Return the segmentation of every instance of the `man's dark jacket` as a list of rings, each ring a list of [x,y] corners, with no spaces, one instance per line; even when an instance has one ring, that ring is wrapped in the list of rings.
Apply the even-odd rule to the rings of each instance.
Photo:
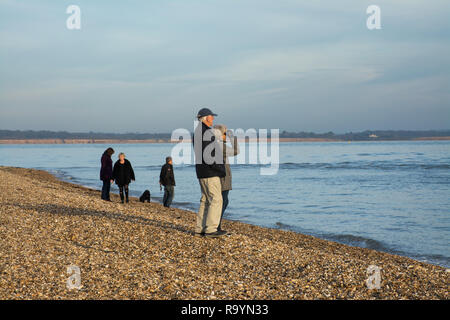
[[[160,183],[165,186],[175,186],[175,182],[173,170],[173,166],[167,163],[162,166],[160,174]]]
[[[214,143],[215,136],[213,135],[210,141],[203,141],[203,137],[205,132],[211,128],[202,122],[196,127],[194,138],[193,136],[194,151],[196,150],[195,146],[196,140],[195,142],[195,137],[197,134],[201,134],[200,138],[202,143],[201,147],[201,155],[195,154],[196,162],[196,174],[198,179],[214,177],[225,177],[226,173],[224,163],[216,163],[208,164],[204,161],[203,154],[204,150],[210,143]],[[201,163],[197,163],[197,157],[201,157]],[[213,150],[212,157],[216,156],[215,155]]]
[[[102,156],[101,158],[101,162],[100,179],[101,180],[105,181],[106,180],[111,180],[112,178],[112,173],[113,169],[111,156],[105,151]]]

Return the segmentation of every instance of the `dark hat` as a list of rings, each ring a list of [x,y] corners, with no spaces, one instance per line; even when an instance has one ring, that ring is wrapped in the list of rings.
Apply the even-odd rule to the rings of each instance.
[[[218,115],[214,113],[208,108],[203,108],[198,111],[197,118],[200,118],[206,116],[213,115],[211,116],[216,116]]]

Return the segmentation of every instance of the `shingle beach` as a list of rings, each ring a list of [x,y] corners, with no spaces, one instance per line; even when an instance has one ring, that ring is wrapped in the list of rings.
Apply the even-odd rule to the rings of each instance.
[[[0,167],[1,186],[0,199],[0,299],[448,299],[449,273],[445,268],[382,252],[340,244],[293,232],[259,227],[239,222],[225,221],[223,227],[231,234],[216,240],[193,236],[195,213],[178,209],[168,209],[157,203],[141,203],[134,197],[129,204],[121,204],[115,194],[110,202],[101,200],[99,191],[60,181],[48,172],[21,168]],[[381,268],[379,289],[369,289],[365,282],[369,275],[367,269],[371,264]],[[81,288],[67,288],[68,266],[78,266],[80,271]],[[197,182],[193,181],[193,188],[198,188]]]

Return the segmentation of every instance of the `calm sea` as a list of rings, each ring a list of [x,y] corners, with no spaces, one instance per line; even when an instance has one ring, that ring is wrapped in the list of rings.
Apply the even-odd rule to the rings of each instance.
[[[262,176],[258,165],[233,165],[233,189],[230,193],[230,203],[226,218],[267,227],[287,229],[351,245],[399,254],[450,268],[450,141],[418,141],[416,142],[280,143],[280,160],[278,175]],[[100,157],[107,145],[0,145],[1,165],[43,169],[55,174],[64,180],[90,187],[100,189],[99,172]],[[137,197],[146,189],[150,189],[153,201],[160,201],[162,196],[158,183],[160,167],[174,145],[168,144],[124,144],[111,146],[118,152],[125,152],[134,167],[137,180],[130,185],[131,193]],[[174,206],[195,211],[201,196],[193,165],[175,165],[176,186]]]

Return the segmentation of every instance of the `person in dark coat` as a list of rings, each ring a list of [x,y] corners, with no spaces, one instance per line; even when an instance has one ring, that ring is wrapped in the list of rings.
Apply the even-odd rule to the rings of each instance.
[[[198,112],[197,117],[199,122],[194,131],[193,141],[196,163],[196,174],[199,181],[201,192],[200,206],[197,215],[195,232],[196,236],[217,237],[224,236],[226,232],[218,229],[222,210],[222,190],[220,178],[226,176],[226,172],[222,153],[217,153],[222,151],[221,143],[215,138],[212,128],[215,115],[209,108],[203,108]]]
[[[101,199],[105,200],[106,201],[111,201],[110,198],[110,190],[111,184],[113,181],[113,168],[111,156],[114,154],[114,150],[111,148],[107,148],[104,152],[101,158],[100,180],[102,180],[103,184],[102,188]]]
[[[135,181],[135,175],[132,167],[130,162],[126,159],[124,153],[119,153],[119,160],[114,164],[113,173],[113,178],[119,189],[120,194],[121,202],[124,203],[124,191],[125,193],[125,197],[127,204],[129,201],[129,191],[128,186],[131,181]]]
[[[196,160],[196,166],[195,164],[196,174],[198,179],[202,179],[216,177],[225,177],[226,173],[225,164],[224,166],[223,159],[220,161],[215,161],[215,153],[215,149],[212,149],[211,156],[213,159],[207,159],[203,154],[206,149],[210,147],[209,145],[216,142],[214,132],[210,130],[212,130],[212,122],[214,119],[214,114],[206,116],[198,117],[199,123],[195,130],[194,135],[193,141],[194,149]],[[204,134],[208,131],[211,131],[211,140],[203,139],[206,135]],[[203,112],[206,114],[211,112],[209,109],[204,108],[199,111],[208,110]],[[199,137],[198,146],[195,142],[196,137]],[[205,121],[211,117],[210,123]]]
[[[164,192],[163,203],[164,207],[168,207],[169,208],[171,204],[174,197],[174,192],[175,182],[173,169],[172,158],[170,157],[166,157],[166,163],[162,166],[160,174],[160,181],[159,179],[160,186],[164,186]]]

